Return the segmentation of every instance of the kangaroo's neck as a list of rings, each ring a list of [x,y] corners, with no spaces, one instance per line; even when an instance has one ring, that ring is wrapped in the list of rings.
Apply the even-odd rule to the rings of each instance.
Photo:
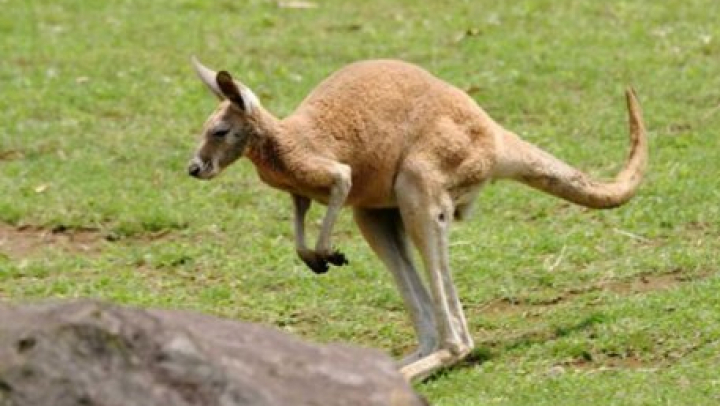
[[[254,127],[253,134],[250,139],[245,153],[248,159],[250,159],[260,172],[272,171],[273,172],[281,172],[285,170],[286,166],[283,159],[282,134],[282,127],[280,121],[270,113],[262,108],[258,108],[253,113],[253,118],[252,123]]]

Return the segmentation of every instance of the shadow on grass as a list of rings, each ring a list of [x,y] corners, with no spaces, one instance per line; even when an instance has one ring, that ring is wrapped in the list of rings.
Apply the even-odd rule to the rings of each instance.
[[[478,366],[492,359],[496,358],[498,354],[489,347],[485,346],[481,346],[474,349],[467,357],[457,364],[448,367],[442,368],[432,374],[422,381],[423,383],[427,383],[435,381],[444,377],[454,370],[466,369]]]
[[[535,345],[541,344],[571,335],[589,329],[598,324],[601,324],[607,321],[607,316],[601,313],[593,313],[581,319],[577,322],[551,326],[547,328],[534,330],[525,331],[513,337],[502,337],[498,339],[488,340],[484,344],[498,349],[500,353],[529,347]]]
[[[551,326],[547,329],[527,331],[520,334],[514,337],[489,340],[482,343],[476,348],[463,360],[455,365],[440,369],[428,377],[424,382],[430,382],[435,381],[444,377],[452,371],[465,369],[474,368],[492,359],[500,358],[503,354],[513,350],[524,349],[536,345],[542,344],[580,332],[585,331],[596,325],[607,321],[607,317],[600,313],[594,313],[583,318],[577,322],[560,325]]]

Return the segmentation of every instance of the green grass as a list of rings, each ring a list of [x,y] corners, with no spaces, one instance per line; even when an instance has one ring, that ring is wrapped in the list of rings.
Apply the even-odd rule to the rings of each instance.
[[[249,162],[238,163],[216,182],[197,182],[185,175],[185,165],[197,141],[197,133],[215,103],[192,73],[188,56],[195,54],[211,67],[229,69],[254,89],[268,109],[287,116],[320,79],[347,63],[363,58],[392,57],[413,61],[466,90],[501,124],[597,177],[612,177],[626,153],[627,131],[622,91],[628,83],[636,87],[643,105],[651,142],[651,168],[639,194],[629,205],[614,211],[588,211],[512,183],[497,183],[484,189],[473,219],[454,228],[453,268],[478,348],[471,362],[441,373],[416,388],[437,405],[680,405],[716,405],[720,399],[720,381],[716,374],[720,344],[720,280],[717,276],[720,152],[720,3],[714,0],[521,1],[321,1],[315,10],[281,9],[272,1],[38,1],[0,0],[0,223],[60,229],[93,229],[100,234],[87,251],[73,248],[21,249],[14,243],[0,244],[0,297],[17,302],[48,297],[99,297],[129,304],[190,309],[273,325],[315,341],[344,341],[385,349],[396,356],[413,347],[414,337],[389,276],[365,245],[345,212],[335,233],[335,242],[351,259],[351,265],[317,278],[297,260],[292,247],[290,198],[259,183]],[[316,207],[311,213],[315,223],[322,212]]]

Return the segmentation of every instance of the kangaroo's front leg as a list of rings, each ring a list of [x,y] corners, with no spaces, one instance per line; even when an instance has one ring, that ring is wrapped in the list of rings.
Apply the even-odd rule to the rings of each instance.
[[[295,218],[296,246],[299,257],[316,273],[324,273],[328,271],[329,264],[340,266],[349,263],[342,252],[332,250],[331,239],[332,231],[340,211],[343,206],[351,188],[351,170],[349,166],[335,162],[331,162],[324,168],[326,176],[317,176],[321,179],[326,178],[331,185],[324,185],[325,187],[329,186],[330,192],[327,203],[327,210],[323,219],[320,233],[314,251],[309,250],[305,245],[304,232],[304,218],[311,202],[306,198],[294,195],[293,199],[295,207]]]
[[[305,233],[305,217],[311,205],[311,200],[306,197],[294,194],[292,194],[294,213],[293,221],[295,238],[295,247],[299,257],[304,260],[304,256],[306,256],[309,251],[306,244]]]

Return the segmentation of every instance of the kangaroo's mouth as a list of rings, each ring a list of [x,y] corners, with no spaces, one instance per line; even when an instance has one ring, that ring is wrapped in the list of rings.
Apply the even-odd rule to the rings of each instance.
[[[188,174],[193,177],[199,179],[203,180],[207,180],[211,179],[216,176],[219,172],[218,168],[210,162],[205,162],[197,158],[193,158],[190,162],[188,166]]]

